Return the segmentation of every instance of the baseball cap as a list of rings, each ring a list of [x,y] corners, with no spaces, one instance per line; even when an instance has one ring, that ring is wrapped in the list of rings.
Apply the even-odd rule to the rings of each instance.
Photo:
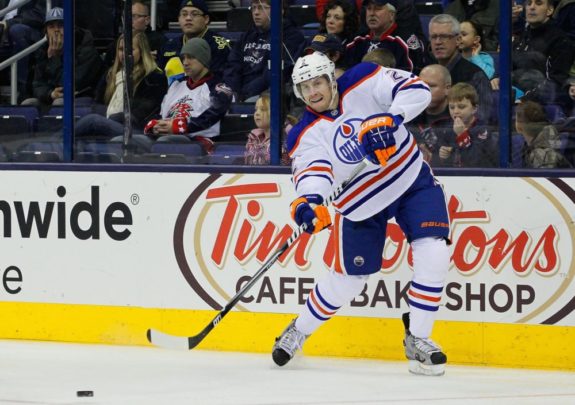
[[[206,2],[203,0],[183,0],[180,5],[180,9],[184,8],[185,7],[192,7],[196,8],[200,10],[205,14],[209,14],[209,11]]]
[[[344,52],[344,48],[340,39],[336,35],[332,34],[318,34],[313,37],[312,41],[309,46],[305,48],[305,53],[309,53],[311,51],[317,51],[325,54],[330,51]]]
[[[377,5],[381,5],[382,6],[387,5],[390,10],[396,12],[397,10],[397,0],[364,0],[363,3],[363,7],[367,7],[370,3],[373,3]]]
[[[47,12],[44,24],[46,24],[53,21],[63,21],[64,19],[64,11],[62,8],[58,7],[54,7]]]

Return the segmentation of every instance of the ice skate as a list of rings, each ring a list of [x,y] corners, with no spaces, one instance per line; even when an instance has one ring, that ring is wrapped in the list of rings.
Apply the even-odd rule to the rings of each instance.
[[[447,357],[438,345],[429,338],[419,338],[412,335],[409,330],[409,313],[404,313],[402,318],[405,328],[405,337],[403,341],[406,356],[409,361],[409,371],[414,374],[436,376],[440,376],[444,374]]]
[[[277,336],[273,349],[272,356],[275,363],[279,366],[283,366],[291,360],[297,351],[302,348],[307,336],[297,330],[295,326],[295,321],[297,318],[290,322],[290,323],[278,338]]]

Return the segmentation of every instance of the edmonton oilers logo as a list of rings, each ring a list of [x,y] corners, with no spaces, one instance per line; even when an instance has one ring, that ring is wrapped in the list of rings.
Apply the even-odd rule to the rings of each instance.
[[[333,142],[334,151],[339,160],[347,164],[354,164],[362,160],[364,155],[357,139],[357,136],[362,120],[358,118],[353,118],[345,121],[336,130]]]

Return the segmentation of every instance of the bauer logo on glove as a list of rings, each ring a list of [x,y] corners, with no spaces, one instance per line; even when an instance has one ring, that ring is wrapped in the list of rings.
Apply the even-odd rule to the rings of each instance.
[[[361,124],[358,139],[364,151],[365,155],[372,163],[386,166],[389,159],[396,151],[396,142],[393,134],[397,131],[399,125],[402,121],[402,117],[389,114],[376,114],[365,119]]]

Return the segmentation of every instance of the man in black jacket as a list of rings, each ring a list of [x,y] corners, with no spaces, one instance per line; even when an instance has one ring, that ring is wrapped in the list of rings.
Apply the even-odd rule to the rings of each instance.
[[[482,69],[476,65],[462,57],[458,49],[458,45],[460,41],[460,24],[453,16],[446,14],[435,15],[430,21],[429,26],[429,37],[431,45],[431,51],[438,64],[445,66],[450,72],[452,83],[454,85],[460,82],[466,82],[472,85],[478,93],[479,99],[479,116],[486,122],[490,122],[497,117],[491,117],[490,105],[492,98],[492,92],[489,80]]]

